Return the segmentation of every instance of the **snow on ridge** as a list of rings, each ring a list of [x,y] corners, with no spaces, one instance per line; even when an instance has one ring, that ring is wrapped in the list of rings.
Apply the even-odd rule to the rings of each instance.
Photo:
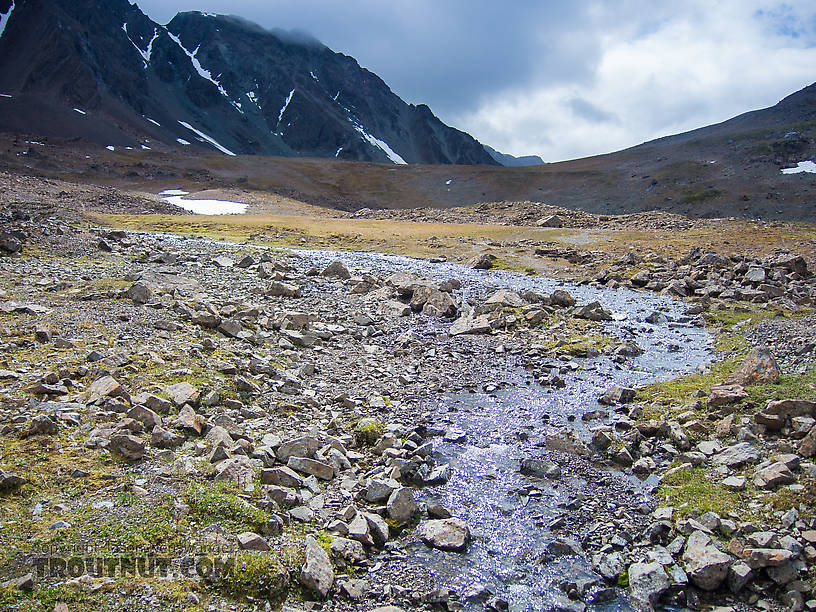
[[[221,145],[211,137],[193,127],[189,124],[185,122],[179,120],[178,123],[196,134],[201,138],[210,144],[223,153],[230,156],[236,156],[236,154],[225,147]]]
[[[78,108],[74,108],[73,110],[78,113],[82,115],[86,115],[87,114],[85,111]]]
[[[223,86],[213,77],[211,72],[204,68],[196,56],[200,48],[200,43],[192,53],[186,49],[181,42],[179,37],[168,30],[166,30],[169,36],[181,49],[188,57],[197,73],[203,78],[211,82],[217,87],[219,91],[239,112],[243,112],[239,104],[233,101]]]
[[[798,162],[796,167],[781,169],[782,174],[814,173],[816,173],[816,163],[811,160],[807,160]]]
[[[11,5],[7,13],[0,13],[0,37],[2,37],[6,26],[9,20],[11,15],[15,8],[15,4],[14,0],[12,0]]]
[[[155,120],[151,118],[144,116],[143,117],[143,118],[159,127],[162,125]]]
[[[176,141],[180,143],[182,145],[187,146],[191,144],[190,142],[186,140],[181,138],[177,138]]]
[[[313,71],[310,70],[310,75],[314,80],[319,82],[319,78],[315,75]]]
[[[195,214],[210,215],[241,214],[245,213],[248,205],[244,203],[220,200],[200,199],[185,199],[185,195],[189,195],[187,191],[176,189],[169,189],[158,193],[164,201],[192,212]]]
[[[342,146],[340,146],[337,150],[335,154],[335,158],[339,157],[340,152],[342,151],[344,147]]]
[[[372,145],[382,150],[393,163],[398,164],[406,164],[408,163],[385,142],[368,133],[362,125],[351,119],[350,120],[355,130],[361,134],[364,139]]]
[[[288,95],[284,104],[279,113],[278,120],[279,125],[282,119],[282,118],[290,103],[295,92],[295,88],[293,88]]]
[[[248,91],[250,92],[246,92],[246,95],[250,101],[254,104],[260,109],[261,109],[261,107],[258,100],[257,95],[254,91]]]

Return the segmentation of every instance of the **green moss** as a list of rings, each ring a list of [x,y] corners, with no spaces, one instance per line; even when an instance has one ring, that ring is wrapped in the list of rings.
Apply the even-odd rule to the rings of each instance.
[[[621,588],[628,588],[629,584],[629,576],[627,570],[623,570],[618,576],[617,581],[617,586]]]
[[[783,374],[776,383],[759,384],[748,387],[747,391],[751,402],[756,406],[763,407],[768,400],[795,399],[816,401],[816,370],[812,367],[803,374]]]
[[[711,511],[723,516],[732,511],[743,507],[740,501],[740,496],[737,492],[731,491],[720,485],[718,479],[710,477],[703,468],[688,468],[678,470],[666,475],[658,490],[657,496],[664,501],[667,506],[674,507],[680,516],[688,516],[696,512],[703,513]]]
[[[360,443],[371,445],[376,443],[385,431],[385,425],[381,420],[374,418],[363,418],[358,421],[354,428],[354,435],[356,440]]]
[[[219,588],[236,597],[247,597],[270,599],[278,599],[286,590],[289,583],[289,568],[285,565],[280,557],[271,553],[257,553],[243,552],[223,559],[215,561],[215,583]]]
[[[101,593],[93,593],[83,590],[72,589],[66,586],[58,586],[38,585],[31,591],[23,591],[13,588],[0,588],[0,609],[8,611],[31,612],[53,612],[55,605],[59,602],[67,604],[70,610],[89,609],[97,609],[102,607],[105,595]]]
[[[227,490],[228,485],[219,484],[214,487],[210,487],[199,484],[191,484],[188,488],[184,498],[192,511],[192,515],[204,524],[210,524],[220,522],[225,522],[240,530],[263,531],[270,517],[269,513],[259,509]]]
[[[687,190],[682,193],[681,202],[691,204],[698,204],[716,198],[722,194],[722,191],[715,189],[700,189],[696,190]]]

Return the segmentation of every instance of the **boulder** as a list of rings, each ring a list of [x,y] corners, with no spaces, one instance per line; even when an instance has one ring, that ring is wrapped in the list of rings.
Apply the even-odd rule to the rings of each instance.
[[[410,488],[402,487],[393,491],[389,497],[387,503],[387,512],[390,519],[400,524],[409,523],[418,512],[418,506]]]
[[[779,486],[793,483],[796,479],[794,475],[786,464],[778,461],[757,471],[754,476],[753,482],[758,488],[765,489],[774,489]]]
[[[175,406],[180,407],[186,404],[193,406],[198,406],[200,399],[200,393],[193,385],[188,382],[184,381],[169,386],[165,388],[166,393],[170,396]]]
[[[667,591],[671,584],[669,578],[660,564],[656,562],[648,563],[635,563],[630,566],[628,572],[630,597],[636,608],[643,610],[652,610],[662,594]]]
[[[709,409],[718,408],[728,405],[738,403],[748,396],[743,386],[738,384],[714,385],[710,390],[706,405]]]
[[[335,576],[331,561],[327,553],[310,534],[305,540],[305,562],[301,570],[299,580],[303,587],[318,594],[323,598],[327,596],[334,583]]]
[[[490,332],[492,328],[487,315],[480,315],[475,317],[467,316],[463,316],[457,319],[450,327],[449,334],[453,336],[471,334],[485,334]]]
[[[276,457],[280,462],[285,463],[293,456],[301,457],[312,458],[320,447],[320,443],[318,439],[312,436],[302,436],[304,437],[295,438],[282,443],[276,450]]]
[[[727,577],[729,567],[733,559],[727,554],[721,551],[714,545],[710,536],[702,531],[694,531],[687,539],[682,558],[684,564],[684,568],[692,582],[701,589],[710,591],[719,587]]]
[[[295,471],[315,476],[323,480],[330,480],[334,478],[335,471],[333,466],[314,459],[292,456],[287,460],[287,467]]]
[[[751,352],[746,358],[742,366],[729,378],[727,382],[743,386],[765,383],[776,383],[781,375],[781,371],[776,361],[770,351],[764,348],[758,348]]]
[[[140,439],[135,436],[120,434],[112,437],[108,445],[108,450],[125,458],[131,460],[137,460],[142,458],[145,453],[145,443]]]
[[[722,465],[731,468],[737,468],[760,459],[761,455],[760,451],[749,442],[742,442],[726,448],[720,453],[712,458],[712,462],[716,465]]]
[[[351,275],[345,265],[340,260],[336,260],[328,265],[324,270],[320,272],[320,276],[331,278],[350,279]]]
[[[469,267],[473,269],[487,270],[492,268],[496,257],[489,253],[482,253],[470,259],[466,264]]]
[[[464,550],[470,540],[471,535],[468,527],[462,519],[456,518],[429,520],[421,524],[417,532],[418,537],[428,546],[434,548],[447,551],[460,551]]]
[[[271,549],[264,538],[257,534],[252,532],[244,532],[237,535],[236,538],[241,549],[246,550],[267,551]]]

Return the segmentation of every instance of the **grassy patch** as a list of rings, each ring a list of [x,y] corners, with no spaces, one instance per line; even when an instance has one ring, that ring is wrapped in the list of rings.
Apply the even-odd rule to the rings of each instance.
[[[681,516],[686,517],[696,512],[703,513],[711,511],[725,517],[729,512],[741,507],[740,496],[737,492],[731,491],[719,484],[716,479],[712,478],[701,468],[680,469],[666,476],[660,486],[657,495],[667,506],[674,507]]]
[[[750,401],[756,405],[762,407],[770,400],[793,399],[798,399],[816,401],[816,369],[812,368],[801,374],[783,374],[776,384],[760,384],[751,386],[747,390]]]
[[[228,485],[219,483],[214,486],[207,486],[200,484],[191,484],[186,491],[185,498],[192,511],[192,515],[204,525],[216,523],[225,523],[239,531],[249,530],[258,532],[264,529],[270,517],[268,513],[257,508],[230,491]]]

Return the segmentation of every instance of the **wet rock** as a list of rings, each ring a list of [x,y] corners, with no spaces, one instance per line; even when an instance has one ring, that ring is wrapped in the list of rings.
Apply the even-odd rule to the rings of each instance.
[[[555,479],[560,478],[562,472],[560,466],[552,461],[542,458],[529,458],[521,461],[520,472],[525,475],[541,478]]]
[[[448,551],[462,551],[467,545],[471,536],[469,528],[464,521],[458,518],[451,518],[447,519],[428,520],[421,524],[417,531],[417,535],[426,545],[430,547]]]
[[[625,568],[625,563],[622,555],[618,552],[610,553],[598,553],[592,556],[592,565],[594,570],[599,574],[608,582],[612,583],[617,581],[618,577]]]
[[[363,515],[369,527],[369,532],[376,546],[383,546],[390,538],[390,530],[385,520],[378,514],[365,512]]]
[[[613,385],[598,401],[603,405],[625,404],[633,401],[636,396],[636,392],[634,389]]]
[[[369,483],[365,491],[365,498],[368,502],[378,504],[382,503],[389,499],[389,498],[394,491],[400,488],[400,484],[396,481],[390,480],[372,479]]]
[[[332,564],[327,553],[310,534],[305,540],[305,561],[299,577],[300,584],[305,588],[314,592],[325,598],[333,586],[335,577]]]
[[[570,308],[575,305],[575,298],[569,293],[562,289],[556,289],[551,295],[549,300],[552,305],[563,308]]]
[[[719,587],[726,578],[732,559],[728,554],[722,552],[714,546],[709,535],[700,531],[695,531],[688,537],[682,557],[685,569],[691,581],[699,588],[710,591]]]
[[[629,579],[629,591],[632,602],[639,610],[652,610],[662,594],[667,591],[670,585],[670,581],[663,568],[659,563],[651,562],[649,563],[635,563],[630,566],[628,571]]]

